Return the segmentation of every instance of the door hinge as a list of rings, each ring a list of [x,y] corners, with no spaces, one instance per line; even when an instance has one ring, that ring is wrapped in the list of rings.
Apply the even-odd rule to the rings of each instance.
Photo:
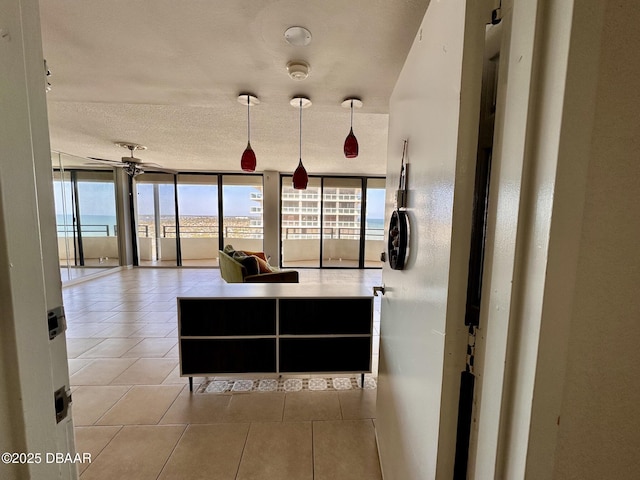
[[[52,340],[66,330],[66,322],[64,310],[64,306],[60,306],[47,311],[47,319],[49,334],[49,339]]]
[[[59,423],[67,417],[70,405],[72,401],[72,397],[70,392],[65,385],[59,389],[54,392],[54,401],[56,416],[56,422]]]

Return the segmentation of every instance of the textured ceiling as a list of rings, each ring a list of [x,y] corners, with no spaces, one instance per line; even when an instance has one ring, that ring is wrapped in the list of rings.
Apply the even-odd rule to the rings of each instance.
[[[47,95],[52,149],[79,156],[117,159],[128,152],[113,145],[115,141],[145,144],[149,150],[135,154],[143,160],[181,171],[239,171],[239,159],[246,145],[246,109],[235,100],[241,92],[250,92],[260,97],[261,104],[251,108],[251,143],[258,160],[257,170],[291,171],[297,166],[299,142],[299,113],[288,102],[295,95],[309,96],[314,105],[303,111],[302,158],[309,173],[385,174],[386,170],[388,103],[390,95],[427,6],[429,0],[111,0],[42,0],[40,4],[44,54],[51,72],[52,89]],[[348,96],[359,96],[365,105],[354,113],[354,131],[360,143],[360,154],[357,159],[346,160],[341,148],[349,129],[349,111],[339,105]],[[292,47],[284,41],[284,30],[293,25],[304,26],[312,32],[312,43],[306,47]],[[310,78],[299,82],[289,79],[285,67],[289,60],[304,60],[311,64]]]

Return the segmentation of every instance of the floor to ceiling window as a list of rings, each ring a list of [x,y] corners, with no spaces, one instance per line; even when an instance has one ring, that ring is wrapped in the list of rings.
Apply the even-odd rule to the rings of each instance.
[[[384,239],[385,219],[384,221],[385,205],[385,179],[381,178],[368,178],[366,181],[366,202],[364,259],[366,267],[377,267],[381,268],[383,264],[380,259],[381,253],[385,251]]]
[[[322,265],[326,267],[342,267],[359,268],[360,252],[362,197],[362,178],[333,178],[329,177],[323,179],[323,222]]]
[[[281,265],[287,267],[293,266],[304,267],[320,267],[321,231],[321,188],[322,178],[310,176],[307,189],[303,190],[295,190],[291,185],[291,176],[282,176],[281,199]]]
[[[181,174],[177,177],[180,246],[181,266],[217,266],[219,245],[219,228],[218,175],[202,174]]]
[[[283,175],[281,179],[281,264],[285,267],[360,268],[373,267],[382,267],[378,257],[383,250],[383,229],[384,195],[380,196],[376,191],[380,187],[384,190],[384,178],[311,176],[306,190],[294,190],[291,186],[291,176]],[[372,201],[370,210],[366,201]]]
[[[224,175],[222,179],[223,185],[223,245],[232,244],[235,249],[253,251],[263,251],[262,201],[263,189],[262,175]]]
[[[170,174],[146,173],[135,177],[137,189],[136,209],[137,217],[139,265],[144,266],[178,266],[178,255],[176,209],[176,204],[174,176]]]
[[[218,266],[218,250],[229,243],[238,249],[261,251],[263,246],[262,207],[263,184],[261,175],[232,175],[197,173],[176,175],[155,173],[149,174],[145,173],[136,177],[137,191],[137,214],[139,250],[139,266]]]

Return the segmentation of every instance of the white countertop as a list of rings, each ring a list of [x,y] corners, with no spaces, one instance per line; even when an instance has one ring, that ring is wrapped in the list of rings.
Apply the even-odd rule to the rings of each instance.
[[[260,283],[256,284],[246,283],[235,283],[205,287],[197,287],[188,293],[177,297],[178,299],[211,298],[373,298],[372,287],[353,284],[311,284],[289,283]]]

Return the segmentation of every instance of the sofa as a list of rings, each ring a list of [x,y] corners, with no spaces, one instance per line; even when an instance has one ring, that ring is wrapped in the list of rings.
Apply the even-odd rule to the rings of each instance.
[[[281,270],[275,267],[271,267],[266,260],[262,252],[249,252],[235,251],[232,246],[228,245],[224,250],[219,250],[219,266],[221,277],[228,283],[299,283],[299,277],[298,272],[294,270]]]

